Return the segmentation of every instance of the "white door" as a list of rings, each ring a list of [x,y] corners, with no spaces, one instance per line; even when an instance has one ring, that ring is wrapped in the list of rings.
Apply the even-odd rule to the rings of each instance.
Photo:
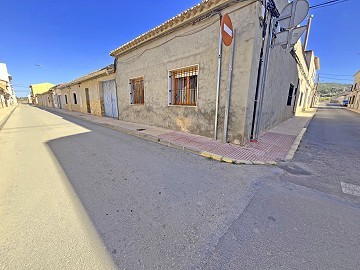
[[[116,89],[115,80],[108,80],[110,81],[106,81],[102,82],[103,91],[104,95],[104,102],[105,116],[116,118],[118,118],[118,109],[117,104]]]

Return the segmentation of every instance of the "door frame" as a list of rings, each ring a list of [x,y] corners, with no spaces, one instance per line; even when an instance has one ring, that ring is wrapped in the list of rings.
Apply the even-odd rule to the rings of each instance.
[[[89,92],[89,88],[85,88],[85,98],[86,102],[87,112],[91,114],[91,108],[90,99]]]
[[[105,98],[103,85],[105,82],[114,81],[115,91],[115,99],[116,103],[117,115],[113,116],[112,118],[120,119],[119,118],[120,114],[119,107],[118,95],[116,79],[114,77],[113,79],[109,79],[101,81],[101,91],[103,99],[104,111],[104,116],[105,114]]]

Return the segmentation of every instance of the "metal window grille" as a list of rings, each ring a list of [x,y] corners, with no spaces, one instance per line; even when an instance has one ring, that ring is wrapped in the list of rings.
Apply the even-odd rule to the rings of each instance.
[[[144,87],[143,78],[138,78],[134,79],[131,79],[130,82],[130,93],[131,97],[130,102],[132,104],[144,104]]]
[[[173,71],[169,71],[169,81],[170,79],[169,87],[170,85],[169,94],[169,105],[179,105],[196,106],[197,98],[197,93],[198,67],[196,66],[194,67],[186,68]]]

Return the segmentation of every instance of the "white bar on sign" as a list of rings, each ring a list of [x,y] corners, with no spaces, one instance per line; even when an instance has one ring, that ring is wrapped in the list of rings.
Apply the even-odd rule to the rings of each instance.
[[[232,37],[233,36],[233,32],[224,22],[224,29],[227,34]]]

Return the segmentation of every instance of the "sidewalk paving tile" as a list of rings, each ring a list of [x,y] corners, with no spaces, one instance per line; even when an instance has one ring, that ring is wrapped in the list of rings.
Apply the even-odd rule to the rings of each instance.
[[[89,121],[106,125],[111,126],[118,130],[128,130],[131,134],[138,135],[146,139],[147,136],[157,139],[160,143],[182,149],[189,149],[194,152],[198,152],[200,155],[225,162],[241,164],[269,164],[273,165],[277,161],[285,158],[295,141],[297,137],[311,119],[316,111],[315,109],[308,112],[304,112],[300,115],[287,120],[271,130],[266,132],[256,142],[249,142],[243,146],[215,141],[211,138],[177,131],[165,130],[167,129],[140,124],[127,122],[112,118],[89,115],[77,112],[69,111],[53,108],[45,108],[55,112],[63,113]]]

